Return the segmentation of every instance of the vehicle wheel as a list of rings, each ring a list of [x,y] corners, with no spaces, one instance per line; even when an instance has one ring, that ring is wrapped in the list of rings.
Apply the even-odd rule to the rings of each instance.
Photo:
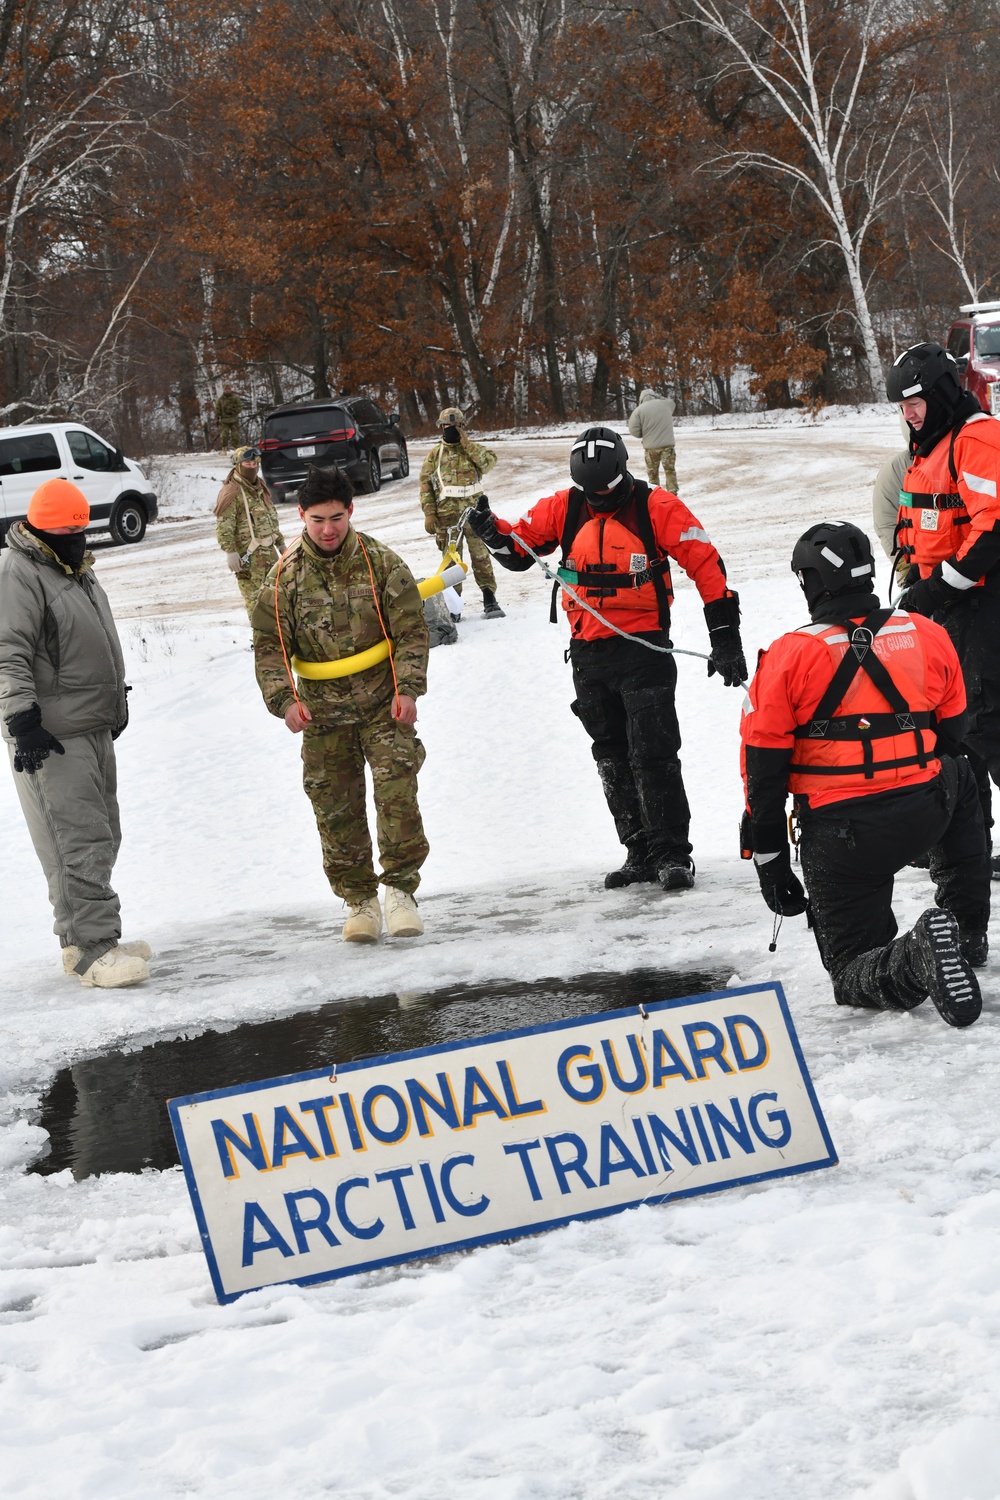
[[[408,476],[410,469],[407,450],[405,444],[401,448],[399,461],[398,465],[393,472],[396,479],[401,479]]]
[[[117,504],[111,514],[109,528],[112,539],[117,544],[135,543],[141,541],[147,529],[147,516],[144,506],[136,500],[124,499]]]
[[[380,490],[382,481],[380,461],[377,453],[373,452],[369,455],[368,466],[368,474],[362,491],[369,494],[376,493]]]

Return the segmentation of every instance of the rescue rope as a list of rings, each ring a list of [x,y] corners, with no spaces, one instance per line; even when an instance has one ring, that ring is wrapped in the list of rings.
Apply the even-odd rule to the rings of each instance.
[[[514,530],[507,534],[538,564],[546,578],[556,584],[568,594],[587,612],[621,638],[635,642],[659,654],[681,654],[711,662],[711,655],[682,648],[660,646],[643,638],[620,629],[578,594],[575,589],[559,576]],[[747,683],[742,680],[739,685],[746,691]]]
[[[394,686],[395,718],[401,711],[401,704],[392,650],[392,643],[384,621],[377,593],[372,566],[360,532],[356,536],[368,568],[372,591],[372,595],[388,655]]]
[[[387,638],[364,651],[331,661],[319,662],[304,660],[293,655],[291,665],[297,675],[312,680],[326,680],[348,676],[376,665],[392,655],[392,640]],[[459,563],[420,581],[416,586],[421,599],[425,600],[462,581],[466,571],[463,564]]]

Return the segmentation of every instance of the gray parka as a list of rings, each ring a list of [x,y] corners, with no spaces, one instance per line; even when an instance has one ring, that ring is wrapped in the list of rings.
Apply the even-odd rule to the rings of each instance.
[[[628,426],[632,436],[640,438],[645,449],[658,449],[675,444],[673,424],[674,402],[672,398],[658,396],[654,390],[646,388],[641,391],[638,405],[629,417]]]
[[[79,573],[75,574],[39,539],[18,522],[7,532],[7,546],[0,555],[0,718],[4,740],[12,740],[6,720],[38,703],[44,727],[58,739],[123,726],[127,718],[123,654],[108,600],[92,571],[94,557],[88,552]]]

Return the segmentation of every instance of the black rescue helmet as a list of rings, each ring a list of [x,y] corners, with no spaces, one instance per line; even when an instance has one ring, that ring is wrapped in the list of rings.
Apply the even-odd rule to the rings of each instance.
[[[604,426],[593,426],[583,431],[571,450],[570,469],[574,485],[583,491],[591,507],[596,510],[611,511],[618,509],[631,495],[633,480],[627,469],[628,457],[625,445],[620,435],[612,429]]]
[[[871,545],[865,533],[851,523],[837,522],[822,522],[810,527],[796,543],[791,560],[792,571],[796,573],[810,603],[817,597],[826,594],[833,596],[843,593],[870,593],[874,590],[875,568]]]
[[[886,379],[886,392],[889,400],[897,403],[912,396],[926,399],[935,391],[946,407],[954,406],[962,395],[956,360],[938,343],[923,343],[911,347],[898,356],[889,370]]]

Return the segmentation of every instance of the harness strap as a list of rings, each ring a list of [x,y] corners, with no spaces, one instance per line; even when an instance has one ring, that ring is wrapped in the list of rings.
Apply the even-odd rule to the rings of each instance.
[[[925,716],[911,709],[885,665],[877,656],[874,649],[875,638],[894,613],[892,607],[875,610],[857,627],[846,621],[841,627],[849,637],[849,645],[809,722],[793,731],[796,738],[829,739],[837,738],[860,739],[864,765],[828,767],[796,766],[790,768],[805,774],[844,775],[862,771],[866,779],[872,779],[876,770],[912,764],[925,768],[928,757],[923,743],[922,728],[932,726],[919,723]],[[857,674],[862,670],[890,705],[891,715],[848,715],[838,718],[836,712]],[[875,763],[871,740],[910,731],[914,734],[916,755],[899,761]],[[843,730],[838,727],[842,722],[849,727]],[[889,728],[874,728],[885,724]]]
[[[561,569],[565,568],[573,542],[581,526],[585,501],[585,496],[581,490],[574,487],[569,492],[567,507],[560,543],[561,555]],[[559,588],[558,576],[553,583],[550,610],[550,623],[557,623],[557,603]]]
[[[639,588],[655,580],[656,576],[669,568],[669,558],[663,556],[639,572],[617,573],[611,570],[611,565],[597,564],[579,571],[574,571],[564,567],[557,568],[559,579],[572,585],[586,587],[588,592],[609,593],[621,588]]]
[[[641,481],[634,481],[633,494],[636,500],[636,511],[639,534],[646,551],[648,566],[657,601],[661,628],[665,635],[669,635],[670,617],[670,606],[668,593],[662,574],[669,566],[669,558],[663,558],[661,567],[657,566],[660,562],[649,513],[650,486]]]
[[[947,510],[965,508],[965,501],[958,492],[912,492],[900,491],[901,506],[913,508]],[[961,517],[954,524],[962,524]]]

